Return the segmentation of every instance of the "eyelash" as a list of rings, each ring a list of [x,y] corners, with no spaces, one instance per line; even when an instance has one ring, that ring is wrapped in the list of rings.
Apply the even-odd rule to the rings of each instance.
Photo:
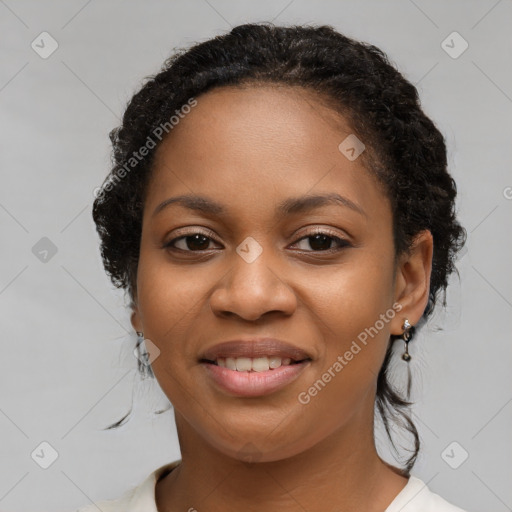
[[[348,241],[334,234],[326,228],[316,228],[315,230],[299,238],[293,245],[297,244],[301,241],[317,235],[324,235],[333,240],[338,244],[338,248],[332,248],[324,250],[300,250],[301,252],[312,253],[332,254],[333,252],[337,252],[352,245]],[[171,240],[163,245],[163,247],[169,250],[190,253],[203,253],[212,249],[199,250],[195,251],[182,249],[173,247],[173,244],[178,241],[196,235],[200,235],[217,243],[218,243],[211,235],[211,233],[207,233],[200,231],[194,231],[182,235]]]

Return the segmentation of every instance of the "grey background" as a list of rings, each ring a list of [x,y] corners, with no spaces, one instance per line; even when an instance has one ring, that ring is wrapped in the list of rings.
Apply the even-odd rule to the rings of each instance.
[[[170,2],[72,1],[0,1],[0,107],[1,111],[0,192],[0,300],[2,356],[0,360],[0,511],[67,511],[95,500],[116,497],[161,465],[180,457],[171,410],[157,417],[151,413],[169,403],[156,384],[139,383],[133,351],[135,341],[122,293],[113,289],[102,269],[91,211],[93,192],[108,171],[110,147],[107,134],[118,122],[125,105],[143,77],[155,72],[173,48],[204,40],[246,21],[273,21],[277,23],[328,23],[349,36],[375,44],[383,49],[419,90],[424,108],[446,136],[451,170],[458,184],[460,218],[468,231],[468,247],[457,264],[461,280],[453,279],[448,296],[449,308],[438,313],[411,346],[415,404],[413,415],[424,447],[413,473],[446,499],[470,511],[512,511],[512,441],[511,330],[512,274],[510,267],[512,76],[511,0],[467,1],[258,1],[198,0]],[[46,440],[59,455],[49,469],[42,469],[30,455]],[[448,55],[440,44],[455,30],[470,44],[457,59]],[[46,30],[60,46],[44,60],[30,46]],[[101,429],[127,413],[133,397],[136,404],[132,421],[116,431],[102,433]],[[381,454],[395,464],[381,429],[377,433]],[[403,385],[403,366],[396,364],[396,385]],[[58,251],[41,259],[48,244],[47,237]],[[447,464],[461,461],[466,450],[470,457],[455,470]],[[51,451],[39,449],[40,460]]]

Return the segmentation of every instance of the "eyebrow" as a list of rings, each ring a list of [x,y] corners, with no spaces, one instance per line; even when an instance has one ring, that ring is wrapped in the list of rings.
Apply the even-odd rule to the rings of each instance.
[[[366,212],[358,205],[349,199],[336,193],[321,195],[309,195],[289,198],[281,202],[276,209],[278,214],[285,215],[289,215],[307,212],[317,208],[333,204],[347,207],[360,214],[367,217]],[[226,208],[221,204],[203,196],[187,194],[169,198],[165,200],[156,207],[152,215],[153,217],[172,204],[178,204],[186,208],[205,214],[217,215],[221,216],[226,214]]]

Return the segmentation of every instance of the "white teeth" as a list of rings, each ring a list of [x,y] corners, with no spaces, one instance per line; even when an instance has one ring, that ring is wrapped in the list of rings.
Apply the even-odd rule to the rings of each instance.
[[[275,356],[271,356],[269,359],[269,367],[272,368],[277,368],[282,365],[282,361],[281,357]]]
[[[252,362],[250,358],[244,357],[238,357],[240,358],[236,358],[236,370],[239,371],[250,371],[252,368]]]
[[[260,372],[267,371],[271,369],[275,369],[285,365],[291,365],[291,358],[283,358],[276,356],[265,356],[256,358],[240,357],[234,358],[230,357],[224,358],[217,358],[216,362],[219,367],[224,367],[231,370],[242,371],[251,371]]]
[[[252,359],[252,370],[258,372],[264,371],[268,371],[269,369],[269,361],[268,357],[261,357],[257,358]]]
[[[236,359],[234,358],[229,358],[229,357],[225,359],[225,365],[228,369],[232,370],[236,370]]]

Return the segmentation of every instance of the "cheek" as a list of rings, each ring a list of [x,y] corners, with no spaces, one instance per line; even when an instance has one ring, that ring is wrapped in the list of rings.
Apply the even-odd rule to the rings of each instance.
[[[194,319],[200,317],[202,313],[201,309],[205,306],[203,298],[207,295],[208,289],[206,281],[200,277],[201,273],[194,269],[192,265],[179,267],[171,265],[166,260],[164,251],[142,252],[139,263],[138,274],[138,292],[139,308],[146,335],[158,346],[164,356],[168,353],[172,353],[172,361],[176,361],[186,354],[187,350],[192,350],[186,344],[178,349],[178,344],[189,337],[189,327],[195,324]],[[161,361],[155,361],[155,366],[161,365]],[[170,364],[171,358],[164,357]]]
[[[353,389],[355,395],[371,385],[377,376],[388,346],[390,322],[397,312],[393,307],[393,272],[392,259],[384,255],[378,258],[365,256],[362,251],[349,262],[331,273],[329,279],[319,280],[310,289],[310,306],[315,309],[317,319],[313,319],[321,330],[324,337],[324,351],[320,373],[329,372],[337,376],[328,387],[334,389]],[[326,375],[326,380],[331,379],[332,375]]]
[[[193,329],[202,313],[200,308],[204,306],[202,300],[204,283],[197,279],[197,274],[188,269],[173,267],[162,260],[161,256],[153,254],[145,255],[141,253],[138,271],[138,300],[145,337],[153,342],[158,348],[160,352],[151,364],[155,377],[161,388],[177,410],[190,410],[191,406],[199,401],[194,390],[194,382],[190,378],[190,372],[193,359],[193,346],[185,342],[193,337]],[[200,409],[195,414],[201,414]]]
[[[376,259],[367,257],[362,253],[353,256],[350,261],[336,269],[332,269],[328,278],[312,281],[310,291],[311,303],[327,322],[334,332],[346,333],[358,331],[373,324],[386,309],[390,307],[393,295],[393,274],[392,263],[386,258]]]
[[[353,262],[332,272],[327,280],[317,280],[309,287],[309,300],[316,313],[312,320],[322,332],[324,350],[314,377],[300,396],[304,418],[297,417],[298,424],[308,418],[313,428],[317,416],[326,419],[314,434],[320,437],[344,424],[360,410],[364,415],[373,410],[376,379],[384,358],[388,343],[390,323],[396,312],[392,307],[392,283],[393,271],[391,258],[365,258],[361,253],[358,263]]]

